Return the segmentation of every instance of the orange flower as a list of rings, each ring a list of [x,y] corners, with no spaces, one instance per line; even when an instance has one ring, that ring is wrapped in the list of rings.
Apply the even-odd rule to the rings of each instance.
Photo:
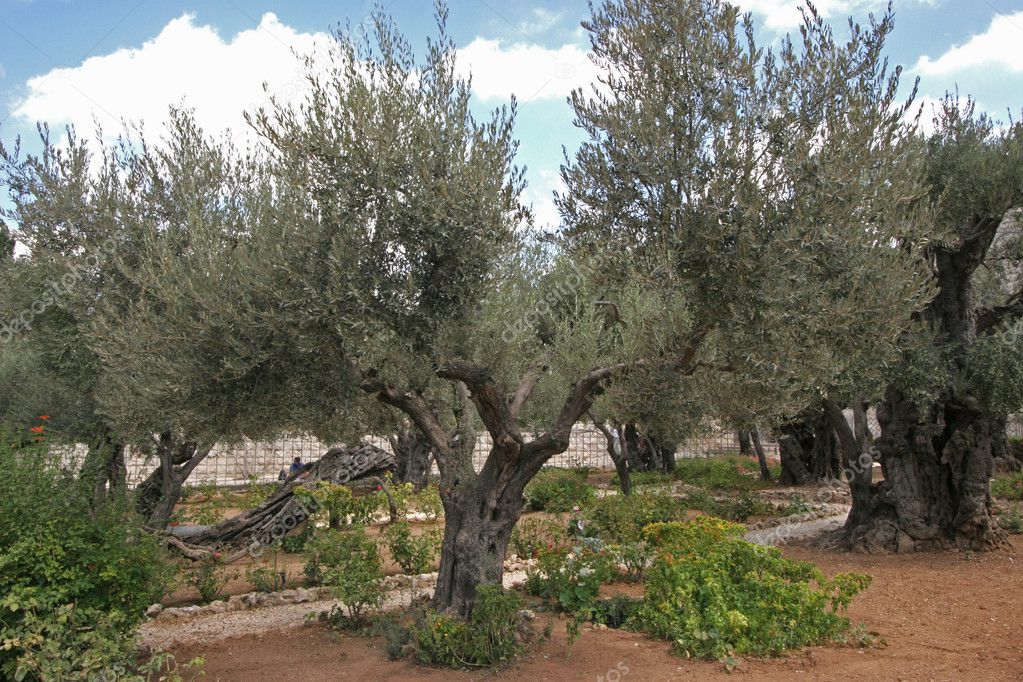
[[[42,415],[38,417],[40,418],[39,419],[44,421],[49,419],[50,418],[49,415]]]
[[[34,427],[31,427],[30,430],[31,432],[39,434],[42,434],[44,430],[44,426],[38,426]]]

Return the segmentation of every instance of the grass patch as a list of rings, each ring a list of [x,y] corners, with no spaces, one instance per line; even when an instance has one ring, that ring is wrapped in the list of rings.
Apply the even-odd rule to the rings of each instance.
[[[1000,475],[994,478],[991,485],[991,492],[994,497],[1006,500],[1023,500],[1023,472],[1016,472]]]

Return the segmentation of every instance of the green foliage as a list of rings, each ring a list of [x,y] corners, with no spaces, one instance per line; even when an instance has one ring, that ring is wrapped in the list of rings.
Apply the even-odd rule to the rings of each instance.
[[[476,591],[476,598],[472,613],[468,622],[449,615],[427,611],[421,622],[412,627],[411,638],[417,659],[424,664],[457,668],[488,667],[509,661],[521,651],[517,613],[523,606],[522,601],[516,594],[503,592],[499,586],[479,585]]]
[[[845,609],[855,595],[871,583],[868,575],[841,573],[829,580],[813,564],[785,559],[777,548],[757,546],[741,539],[742,526],[702,516],[691,523],[653,525],[644,534],[659,547],[658,556],[647,573],[644,602],[628,623],[631,627],[671,641],[676,652],[686,656],[721,659],[727,656],[776,654],[789,649],[835,640],[850,633],[850,622],[838,612]]]
[[[594,606],[601,585],[610,581],[614,574],[614,554],[605,548],[598,549],[586,543],[572,548],[556,547],[539,550],[536,565],[527,570],[526,590],[531,594],[547,600],[558,609],[569,613],[590,612]]]
[[[524,495],[528,507],[536,511],[565,512],[584,505],[594,498],[595,489],[586,482],[586,470],[548,469],[539,473],[525,488]]]
[[[376,492],[356,496],[348,486],[327,481],[319,481],[314,488],[296,488],[296,494],[312,500],[319,510],[313,517],[325,516],[330,528],[336,528],[346,526],[360,526],[368,524],[372,519],[374,514],[381,508],[385,498]]]
[[[269,593],[286,590],[288,579],[287,573],[279,563],[280,546],[271,547],[270,560],[259,565],[255,565],[247,569],[245,574],[246,578],[256,591]]]
[[[655,522],[680,520],[684,515],[686,507],[673,497],[646,493],[638,493],[627,496],[619,495],[607,496],[596,500],[584,510],[584,532],[588,535],[594,535],[609,543],[621,543],[634,541],[641,536],[642,529],[647,525]]]
[[[558,546],[564,546],[568,540],[568,535],[564,524],[555,519],[542,517],[526,517],[517,523],[510,540],[510,544],[516,555],[522,558],[528,558],[535,557],[543,549],[548,549]]]
[[[684,483],[695,486],[716,490],[750,490],[764,487],[768,484],[761,480],[756,472],[748,472],[745,467],[749,465],[749,460],[735,456],[726,457],[684,458],[677,461],[674,477]]]
[[[1023,500],[1023,472],[1015,472],[996,476],[993,480],[991,486],[991,492],[994,497],[1006,500]]]
[[[379,551],[376,544],[367,535],[364,528],[356,526],[348,530],[340,531],[331,530],[317,535],[307,545],[305,551],[307,559],[306,575],[331,589],[333,596],[340,601],[345,610],[344,615],[350,625],[359,624],[367,608],[378,607],[382,602],[384,593],[382,585],[383,573]]]
[[[96,680],[114,679],[126,682],[183,682],[185,670],[180,667],[172,654],[157,651],[144,662],[136,661],[136,641],[131,623],[118,611],[108,613],[77,608],[74,604],[64,604],[53,610],[31,608],[24,611],[20,631],[13,637],[11,632],[3,632],[4,650],[18,650],[20,655],[15,667],[2,669],[6,678],[15,682],[28,681],[92,682]],[[183,667],[191,669],[190,680],[203,675],[203,658],[195,658]],[[7,608],[6,600],[0,600],[0,608]]]
[[[1018,509],[1002,511],[997,518],[999,527],[1013,534],[1023,534],[1023,513]]]
[[[616,561],[624,567],[626,572],[625,576],[627,580],[636,581],[641,580],[646,568],[653,556],[652,546],[643,540],[630,542],[626,542],[607,546]]]
[[[418,535],[413,533],[411,524],[406,521],[400,521],[388,527],[383,533],[389,550],[394,560],[406,574],[419,574],[427,572],[435,562],[441,543],[441,530],[427,530]]]
[[[410,499],[411,507],[417,511],[425,515],[428,520],[435,520],[441,517],[444,511],[439,491],[439,486],[435,483],[430,483],[426,487],[412,495]]]
[[[113,498],[97,510],[90,507],[88,487],[61,468],[60,459],[41,444],[12,449],[8,433],[0,431],[0,500],[4,500],[0,523],[0,619],[0,678],[15,679],[20,673],[23,679],[89,679],[100,670],[118,664],[134,666],[134,629],[149,604],[161,597],[173,574],[156,539],[143,532],[139,522],[124,502]]]
[[[198,591],[201,602],[208,603],[219,598],[224,587],[237,575],[233,572],[225,569],[226,563],[224,558],[220,552],[213,552],[211,555],[197,562],[195,566],[188,572],[184,581]]]

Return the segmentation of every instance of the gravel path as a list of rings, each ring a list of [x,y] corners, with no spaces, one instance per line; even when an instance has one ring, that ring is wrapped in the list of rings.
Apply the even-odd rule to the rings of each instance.
[[[848,505],[833,504],[825,506],[822,511],[809,517],[805,515],[791,517],[769,527],[755,528],[745,534],[745,539],[755,544],[772,546],[783,545],[789,542],[799,540],[809,540],[831,531],[841,528],[845,522],[850,508]]]
[[[168,621],[147,621],[140,626],[139,635],[143,646],[152,649],[167,649],[173,646],[206,643],[232,637],[300,626],[320,612],[328,611],[339,602],[335,600],[319,600],[309,602],[197,616]],[[383,611],[405,608],[416,598],[425,595],[432,595],[433,589],[431,585],[422,587],[407,587],[394,590],[387,594],[382,607]],[[526,579],[525,570],[504,573],[504,586],[508,588]]]

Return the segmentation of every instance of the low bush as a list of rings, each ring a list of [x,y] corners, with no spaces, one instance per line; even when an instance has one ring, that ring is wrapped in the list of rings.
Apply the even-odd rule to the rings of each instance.
[[[527,570],[526,590],[531,594],[545,599],[558,610],[570,613],[589,612],[593,609],[601,585],[610,581],[614,575],[615,557],[605,548],[597,549],[585,543],[571,549],[560,547],[539,550],[536,565]]]
[[[642,530],[646,525],[657,522],[681,520],[684,516],[686,508],[680,501],[668,496],[645,493],[639,493],[628,496],[613,495],[596,500],[584,510],[582,530],[583,535],[596,535],[608,543],[621,543],[634,541],[640,537]]]
[[[999,475],[993,479],[991,486],[991,492],[994,497],[1006,500],[1023,500],[1023,471]]]
[[[236,577],[235,573],[224,570],[225,563],[221,553],[215,552],[208,557],[199,561],[186,573],[185,582],[196,589],[202,602],[207,603],[215,600],[220,596],[223,589],[230,580]]]
[[[625,570],[625,576],[627,580],[637,582],[641,580],[644,573],[653,556],[653,547],[645,541],[635,541],[611,545],[608,548],[614,558]]]
[[[748,463],[745,459],[734,456],[719,456],[703,458],[685,458],[677,461],[674,474],[675,478],[687,484],[710,489],[725,490],[750,490],[766,486],[755,470],[747,470]]]
[[[853,596],[870,584],[870,576],[845,572],[829,580],[812,564],[784,559],[777,548],[757,546],[742,539],[743,526],[719,519],[701,517],[691,522],[661,524],[645,529],[645,537],[658,548],[658,555],[647,573],[644,601],[629,620],[628,626],[674,642],[675,652],[687,656],[721,659],[744,654],[765,655],[842,638],[850,632],[850,621],[839,613],[847,607]]]
[[[717,499],[708,492],[700,490],[683,496],[682,504],[689,509],[701,511],[707,514],[730,520],[744,522],[752,516],[772,515],[775,511],[774,507],[751,491],[744,491],[736,498]]]
[[[256,591],[265,593],[281,591],[287,588],[288,578],[287,572],[280,563],[279,556],[282,549],[278,546],[271,546],[269,560],[257,566],[253,566],[246,570],[246,578]]]
[[[424,664],[458,668],[488,667],[509,661],[521,652],[523,640],[518,613],[523,605],[521,598],[513,592],[503,592],[499,586],[478,585],[475,604],[468,622],[450,615],[426,611],[420,621],[412,626],[410,640],[418,661]]]
[[[126,500],[112,496],[96,508],[91,505],[89,483],[62,469],[60,458],[50,452],[44,443],[13,447],[11,438],[0,430],[0,499],[3,505],[0,528],[0,680],[91,680],[112,670],[129,671],[120,680],[144,671],[136,661],[134,630],[149,605],[160,598],[174,575],[156,539],[145,533]]]
[[[435,562],[438,554],[441,542],[441,530],[428,530],[417,536],[413,533],[411,524],[406,521],[400,521],[388,527],[384,532],[384,537],[392,557],[406,574],[419,574],[427,572]]]
[[[1023,534],[1023,513],[1016,509],[1004,511],[997,517],[999,527],[1012,534]]]
[[[570,511],[575,507],[581,507],[594,498],[595,489],[586,482],[586,470],[549,469],[541,472],[528,484],[524,492],[526,503],[529,508],[537,511],[560,512]]]
[[[541,549],[563,546],[568,542],[568,535],[564,524],[555,519],[536,517],[528,517],[520,520],[513,531],[510,542],[512,549],[519,557],[526,558],[535,557]]]
[[[313,515],[327,521],[330,528],[340,528],[350,526],[364,526],[372,520],[374,514],[383,506],[384,496],[376,492],[356,496],[348,486],[321,481],[311,488],[298,487],[295,494],[311,501],[311,506],[319,510]]]
[[[383,599],[383,574],[379,551],[376,544],[367,536],[364,527],[356,527],[343,531],[329,531],[318,534],[306,546],[306,575],[330,588],[332,594],[344,607],[343,615],[351,625],[360,623],[367,609],[380,606]]]

